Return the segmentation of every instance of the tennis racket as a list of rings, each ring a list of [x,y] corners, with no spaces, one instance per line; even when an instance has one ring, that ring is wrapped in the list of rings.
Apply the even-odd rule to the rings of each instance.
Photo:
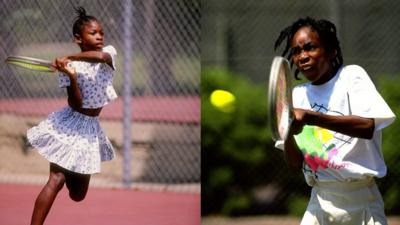
[[[286,140],[288,135],[290,126],[293,119],[292,97],[291,84],[291,73],[288,60],[282,57],[277,56],[273,59],[270,71],[269,78],[268,102],[269,114],[268,118],[269,120],[269,125],[272,132],[273,138],[275,141],[280,140]]]
[[[20,56],[9,56],[5,61],[6,63],[20,67],[27,69],[44,72],[55,72],[55,68],[52,66],[52,62],[50,61],[35,58]]]

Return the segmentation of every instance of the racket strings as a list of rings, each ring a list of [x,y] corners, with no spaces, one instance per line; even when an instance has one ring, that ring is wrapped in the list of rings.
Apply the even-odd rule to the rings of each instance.
[[[27,69],[39,71],[48,72],[54,72],[54,70],[52,67],[50,62],[44,61],[40,61],[30,60],[20,59],[11,57],[6,60],[7,63],[17,66]]]

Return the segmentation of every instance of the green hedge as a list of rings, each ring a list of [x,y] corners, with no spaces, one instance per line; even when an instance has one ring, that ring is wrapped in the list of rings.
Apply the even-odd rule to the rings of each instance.
[[[400,118],[397,118],[400,114],[400,90],[398,85],[400,82],[400,77],[396,76],[380,76],[377,81],[377,89],[388,104],[397,117],[395,122],[383,130],[383,153],[388,169],[387,175],[383,178],[378,180],[379,189],[381,190],[384,199],[385,207],[387,214],[399,215],[400,209],[400,170],[399,166],[400,158],[400,153],[398,140],[400,140]]]
[[[255,84],[242,77],[218,68],[202,68],[202,77],[201,81],[202,121],[201,139],[202,149],[202,215],[213,214],[233,215],[254,214],[269,212],[274,213],[288,213],[290,199],[295,197],[297,192],[301,194],[309,192],[304,183],[302,176],[289,173],[283,159],[282,152],[275,149],[267,123],[267,84]],[[209,99],[212,92],[218,89],[229,91],[236,97],[235,106],[235,111],[231,113],[225,113],[219,110],[210,103]],[[269,191],[275,195],[266,198],[262,197],[264,192],[268,195]]]

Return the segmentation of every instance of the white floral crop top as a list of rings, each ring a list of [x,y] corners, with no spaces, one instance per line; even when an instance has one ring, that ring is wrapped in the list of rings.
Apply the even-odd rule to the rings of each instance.
[[[112,84],[113,78],[113,74],[115,67],[115,62],[117,53],[114,47],[110,45],[103,48],[103,52],[109,53],[112,59],[113,69],[108,64],[102,63],[93,63],[81,61],[71,61],[70,63],[71,67],[74,67],[77,73],[77,80],[79,88],[81,92],[82,98],[82,108],[98,108],[102,107],[118,97]],[[63,73],[59,73],[59,85],[61,88],[66,87],[70,85],[70,81],[68,76]]]

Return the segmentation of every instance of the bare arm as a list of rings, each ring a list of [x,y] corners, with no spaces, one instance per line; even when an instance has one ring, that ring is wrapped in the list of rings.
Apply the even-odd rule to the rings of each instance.
[[[77,111],[79,111],[82,107],[82,98],[80,90],[77,81],[77,74],[74,68],[68,67],[68,65],[63,63],[61,60],[57,59],[55,61],[55,65],[57,69],[58,70],[65,73],[69,78],[70,80],[70,86],[67,87],[68,99],[68,103],[70,107]]]
[[[320,113],[308,110],[299,109],[295,109],[295,116],[297,120],[304,124],[310,125],[314,125],[334,131],[353,137],[368,139],[372,138],[374,130],[374,120],[370,118],[365,118],[357,116],[334,116]]]
[[[297,172],[301,170],[304,158],[303,159],[303,155],[301,151],[298,147],[295,140],[294,136],[302,131],[304,124],[304,123],[296,118],[296,114],[295,112],[295,116],[293,121],[292,121],[287,140],[285,140],[284,147],[284,156],[285,160],[289,167],[292,171]]]
[[[109,65],[109,66],[113,68],[112,62],[112,58],[109,53],[98,51],[86,51],[75,54],[67,56],[60,59],[60,60],[65,61],[70,61],[68,60],[77,61],[82,61],[100,63],[105,63]]]
[[[82,107],[82,99],[80,91],[77,84],[76,79],[70,79],[71,83],[71,85],[67,87],[68,99],[68,103],[72,109],[73,108],[76,111],[80,111],[80,110]]]
[[[290,134],[284,144],[284,158],[286,162],[289,167],[293,172],[297,172],[301,170],[303,162],[303,156],[295,141],[293,134]]]

